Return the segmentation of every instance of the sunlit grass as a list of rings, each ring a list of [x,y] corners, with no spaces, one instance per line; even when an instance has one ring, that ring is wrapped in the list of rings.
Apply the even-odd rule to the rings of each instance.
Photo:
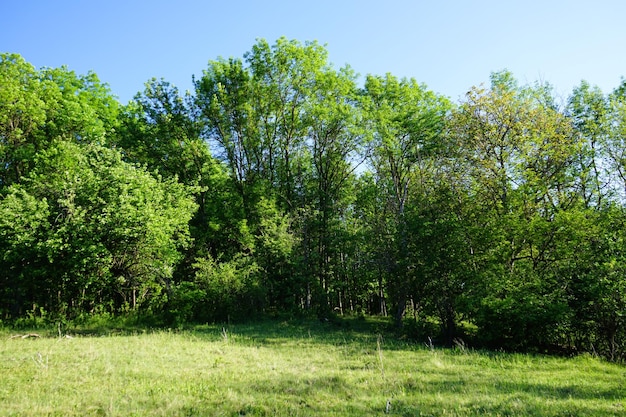
[[[313,322],[226,326],[204,326],[193,329],[98,336],[76,335],[72,338],[46,337],[21,339],[13,338],[7,329],[0,334],[0,415],[31,416],[51,415],[66,416],[100,415],[105,416],[220,416],[259,415],[307,416],[316,415],[339,416],[390,415],[413,416],[618,416],[626,414],[626,368],[587,356],[567,359],[541,356],[435,349],[382,336],[375,330],[369,332]]]

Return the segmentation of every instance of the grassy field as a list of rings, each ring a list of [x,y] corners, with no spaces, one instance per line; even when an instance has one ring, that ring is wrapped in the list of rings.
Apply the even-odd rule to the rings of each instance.
[[[368,416],[385,415],[410,416],[626,416],[626,367],[590,357],[562,358],[530,355],[478,352],[467,349],[430,349],[424,345],[399,341],[376,330],[376,325],[354,320],[339,327],[312,321],[288,322],[267,322],[259,324],[222,326],[204,326],[188,330],[128,331],[101,331],[96,334],[87,334],[75,329],[72,337],[59,337],[52,332],[36,337],[12,337],[26,332],[0,330],[0,416]]]

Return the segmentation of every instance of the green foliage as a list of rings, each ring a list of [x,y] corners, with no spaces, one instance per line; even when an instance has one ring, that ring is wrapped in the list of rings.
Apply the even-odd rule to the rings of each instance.
[[[20,308],[35,304],[60,314],[89,310],[108,299],[117,309],[128,303],[132,308],[159,295],[180,256],[179,249],[188,243],[188,223],[196,207],[185,188],[173,182],[161,181],[143,170],[123,162],[117,152],[95,145],[77,145],[66,142],[59,142],[39,155],[32,171],[21,184],[9,187],[7,195],[0,203],[0,235],[4,253],[2,263],[7,269],[4,297],[13,298]]]
[[[201,125],[193,119],[187,102],[191,97],[181,97],[177,88],[162,80],[153,79],[146,83],[145,90],[125,107],[120,116],[121,122],[117,132],[108,138],[109,143],[123,150],[125,160],[147,166],[150,171],[157,171],[165,178],[177,178],[180,182],[192,186],[205,186],[206,178],[213,162],[208,149],[200,138]]]
[[[0,186],[6,186],[19,181],[32,167],[37,153],[47,148],[53,141],[62,140],[84,143],[102,143],[105,136],[113,131],[117,123],[118,105],[106,85],[101,83],[93,72],[83,76],[79,76],[65,68],[37,70],[20,56],[15,54],[1,54],[0,59],[0,82],[3,87],[0,93],[0,158],[2,169],[0,169]]]
[[[47,97],[47,83],[42,83],[34,67],[26,62],[21,56],[14,54],[1,54],[0,59],[0,82],[2,86],[0,93],[0,154],[1,160],[0,185],[5,186],[19,180],[27,168],[27,164],[40,144],[30,140],[31,135],[39,129],[46,121]]]
[[[249,257],[239,255],[227,262],[220,262],[210,258],[199,259],[194,265],[196,269],[195,284],[204,298],[195,298],[194,303],[199,303],[195,319],[202,321],[222,321],[239,320],[261,311],[265,297],[264,290],[261,284],[258,265]]]
[[[407,298],[415,294],[416,281],[410,276],[416,267],[416,263],[425,262],[420,258],[410,259],[410,245],[409,226],[406,211],[412,207],[414,200],[431,191],[427,189],[425,178],[436,174],[433,159],[441,145],[443,124],[450,105],[448,100],[435,94],[413,80],[400,80],[388,73],[385,77],[368,76],[359,102],[372,129],[372,150],[369,161],[374,173],[378,193],[383,197],[376,203],[384,205],[377,212],[385,218],[373,224],[383,229],[373,232],[381,239],[377,244],[384,263],[382,267],[386,273],[390,295],[395,306],[395,322],[400,325],[406,309]]]
[[[616,361],[626,356],[626,313],[624,209],[626,190],[626,82],[609,94],[583,81],[563,104],[558,102],[549,84],[521,85],[509,71],[493,72],[489,87],[472,87],[457,106],[414,80],[368,74],[361,86],[352,68],[333,69],[323,45],[281,38],[272,44],[260,39],[242,58],[214,59],[185,95],[165,80],[151,79],[127,106],[121,106],[95,74],[78,75],[64,67],[36,69],[17,54],[0,54],[0,317],[34,322],[103,317],[116,313],[167,320],[172,324],[241,320],[265,313],[315,313],[324,321],[343,314],[392,314],[396,325],[412,323],[407,331],[450,345],[463,340],[484,346],[518,350],[596,353]],[[250,406],[240,410],[261,413],[269,409]],[[341,380],[330,378],[328,384],[341,389]]]

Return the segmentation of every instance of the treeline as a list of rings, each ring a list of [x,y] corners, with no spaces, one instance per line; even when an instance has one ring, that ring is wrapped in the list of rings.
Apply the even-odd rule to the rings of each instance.
[[[595,352],[615,360],[626,358],[626,80],[609,95],[583,81],[564,102],[557,100],[549,84],[520,85],[508,71],[491,74],[491,86],[472,87],[457,104],[413,80],[371,74],[360,80],[350,67],[336,69],[329,64],[325,48],[314,42],[304,44],[282,38],[272,45],[259,40],[243,58],[215,59],[194,82],[194,91],[183,94],[166,81],[153,79],[129,104],[122,106],[95,74],[77,75],[65,67],[36,69],[17,54],[2,54],[0,61],[0,314],[6,320],[40,313],[71,318],[87,314],[139,312],[174,322],[238,320],[261,314],[376,314],[392,316],[398,326],[435,337],[430,326],[437,326],[440,342],[449,343],[460,337],[488,347]]]

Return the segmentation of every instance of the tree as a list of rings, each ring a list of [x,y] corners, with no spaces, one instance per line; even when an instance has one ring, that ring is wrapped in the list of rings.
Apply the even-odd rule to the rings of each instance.
[[[121,148],[126,161],[145,165],[151,171],[157,171],[166,178],[177,178],[179,182],[192,186],[202,186],[207,167],[213,162],[208,147],[201,138],[202,125],[194,118],[191,96],[181,97],[177,88],[164,80],[151,79],[146,84],[143,92],[137,94],[131,102],[125,107],[120,115],[121,122],[117,133],[107,138],[110,146]]]
[[[21,310],[38,306],[56,314],[69,315],[92,310],[97,307],[119,309],[126,305],[131,308],[157,300],[166,289],[174,267],[180,258],[180,249],[187,244],[189,221],[196,207],[187,188],[173,181],[162,181],[140,168],[123,162],[119,153],[94,144],[81,145],[60,141],[38,155],[31,173],[21,183],[10,186],[7,195],[0,203],[0,240],[3,250],[2,264],[6,271],[3,298],[4,306],[11,299],[16,300],[16,307]]]
[[[603,168],[607,146],[609,103],[599,88],[593,87],[588,83],[583,81],[579,86],[575,88],[568,100],[566,115],[571,118],[576,132],[581,136],[580,165],[578,176],[580,191],[588,207],[601,207],[609,190],[610,175]]]
[[[243,203],[244,217],[254,236],[258,235],[264,219],[263,201],[273,200],[276,207],[293,219],[301,244],[299,251],[307,276],[300,282],[306,282],[306,305],[310,306],[312,285],[318,285],[322,292],[328,289],[328,276],[332,255],[331,224],[346,189],[345,185],[354,169],[350,162],[359,149],[358,112],[354,104],[355,89],[354,74],[348,69],[335,72],[327,62],[327,51],[315,42],[305,44],[280,38],[272,47],[262,39],[244,56],[246,60],[234,59],[213,61],[196,84],[196,102],[206,126],[207,140],[218,145],[221,158],[227,163]],[[318,301],[327,305],[324,295]]]
[[[353,173],[360,163],[364,141],[364,133],[360,128],[362,119],[359,110],[355,105],[357,91],[353,72],[348,69],[336,72],[326,68],[314,73],[315,83],[305,109],[305,119],[308,130],[307,147],[312,158],[311,189],[307,201],[315,214],[311,219],[307,230],[314,243],[315,251],[306,259],[316,259],[315,263],[308,264],[307,268],[315,273],[320,287],[326,298],[341,266],[340,258],[341,254],[340,243],[337,239],[340,233],[352,190]],[[329,300],[317,300],[323,304],[329,304]]]
[[[220,157],[227,163],[237,189],[243,201],[244,217],[247,217],[254,200],[255,184],[262,168],[258,155],[260,150],[258,140],[256,118],[252,111],[250,104],[252,89],[249,71],[245,69],[241,60],[230,59],[211,62],[201,79],[196,82],[196,104],[203,118],[208,141],[217,144],[223,153]]]
[[[1,54],[0,59],[0,82],[3,87],[0,93],[0,163],[0,186],[6,186],[20,181],[32,167],[37,153],[47,148],[53,140],[61,140],[85,143],[96,142],[103,143],[105,136],[113,131],[117,122],[118,106],[107,85],[100,82],[94,72],[81,77],[65,68],[37,70],[20,56],[15,54]]]
[[[389,73],[385,77],[367,76],[362,99],[362,105],[370,121],[374,136],[370,159],[377,181],[391,217],[386,233],[393,243],[385,257],[387,261],[385,266],[387,275],[390,280],[388,284],[396,307],[395,316],[396,323],[400,325],[406,309],[407,299],[411,291],[409,273],[409,241],[406,210],[413,187],[418,187],[429,165],[429,157],[440,144],[446,114],[450,108],[449,102],[444,98],[428,90],[414,80],[398,79]]]
[[[473,89],[468,93],[466,102],[461,105],[451,121],[452,134],[457,139],[467,161],[465,182],[468,186],[473,204],[482,211],[479,226],[489,233],[490,246],[484,247],[479,255],[484,294],[478,295],[481,299],[476,318],[485,338],[500,344],[518,348],[528,344],[535,346],[550,345],[568,318],[567,297],[563,290],[568,278],[556,272],[560,261],[558,233],[563,226],[557,220],[563,211],[574,210],[579,200],[576,183],[576,162],[578,158],[579,140],[566,116],[557,110],[544,86],[520,88],[509,72],[493,74],[491,90]]]
[[[190,224],[191,233],[194,243],[186,252],[185,261],[180,264],[176,275],[178,280],[189,280],[194,273],[192,265],[198,257],[210,256],[215,258],[225,255],[230,256],[242,250],[246,237],[241,197],[237,192],[225,165],[212,156],[207,142],[202,138],[203,124],[198,118],[196,104],[191,96],[182,97],[177,88],[163,80],[152,79],[147,83],[144,91],[138,94],[122,111],[120,125],[115,135],[109,136],[109,144],[122,152],[126,161],[143,165],[149,170],[169,180],[173,180],[189,186],[193,191],[198,208]]]
[[[33,156],[38,144],[29,143],[29,139],[34,131],[44,124],[46,117],[46,104],[42,96],[45,91],[34,67],[26,62],[21,56],[14,54],[1,54],[0,59],[0,82],[3,87],[0,92],[0,156],[1,160],[0,183],[3,187],[18,181],[27,169],[27,163]]]
[[[605,154],[610,170],[613,174],[611,183],[616,185],[613,187],[622,202],[626,196],[626,142],[625,138],[626,128],[626,80],[622,80],[622,84],[609,96],[608,135],[605,145],[606,149]]]

